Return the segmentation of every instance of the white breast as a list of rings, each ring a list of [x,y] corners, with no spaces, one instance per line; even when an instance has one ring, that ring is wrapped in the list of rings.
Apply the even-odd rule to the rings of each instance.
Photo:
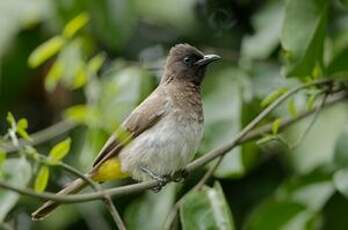
[[[122,166],[122,170],[131,174],[134,179],[141,180],[149,179],[149,176],[142,171],[140,167],[145,167],[158,175],[167,175],[185,167],[193,158],[199,146],[202,137],[203,129],[203,123],[198,121],[197,119],[191,119],[187,117],[179,116],[174,111],[173,113],[168,114],[152,127],[137,137],[127,146],[121,151],[119,156]]]

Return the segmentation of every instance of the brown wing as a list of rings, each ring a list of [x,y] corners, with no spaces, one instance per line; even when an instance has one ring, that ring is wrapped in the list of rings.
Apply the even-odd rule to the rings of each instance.
[[[117,132],[111,136],[101,150],[93,163],[93,167],[96,168],[108,159],[118,154],[123,147],[129,142],[126,138],[134,139],[143,132],[154,125],[164,115],[165,111],[165,105],[167,100],[165,95],[161,89],[157,88],[154,92],[135,109],[127,118],[123,123],[121,127],[120,132]]]

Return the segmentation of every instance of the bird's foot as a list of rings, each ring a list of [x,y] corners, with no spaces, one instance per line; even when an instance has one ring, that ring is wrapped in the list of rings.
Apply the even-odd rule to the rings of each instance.
[[[170,177],[167,175],[162,176],[158,175],[147,168],[145,167],[141,167],[141,169],[144,173],[148,174],[151,178],[157,181],[159,183],[154,187],[152,189],[153,191],[157,193],[157,192],[161,191],[162,188],[170,181]]]
[[[172,173],[171,180],[175,182],[180,182],[186,179],[189,174],[189,172],[185,169],[180,170],[176,171],[173,175]]]

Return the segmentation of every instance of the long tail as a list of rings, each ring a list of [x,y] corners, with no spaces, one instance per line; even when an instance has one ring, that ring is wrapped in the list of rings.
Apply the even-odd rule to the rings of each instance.
[[[87,174],[91,179],[97,182],[101,182],[120,179],[127,177],[129,175],[121,171],[121,165],[118,159],[113,158],[106,161],[95,171],[91,171]],[[42,205],[39,209],[32,213],[32,220],[42,220],[48,216],[52,211],[60,205],[58,202],[53,201],[49,200]],[[87,182],[80,178],[75,180],[69,184],[63,189],[56,194],[72,194],[77,193],[84,188],[87,184]]]
[[[45,202],[42,206],[32,213],[32,220],[36,221],[41,220],[42,220],[47,217],[50,213],[60,205],[58,202],[53,201],[49,200],[50,201]],[[84,188],[87,184],[85,181],[79,178],[80,179],[77,179],[68,184],[65,188],[58,192],[57,194],[73,194],[78,192]]]

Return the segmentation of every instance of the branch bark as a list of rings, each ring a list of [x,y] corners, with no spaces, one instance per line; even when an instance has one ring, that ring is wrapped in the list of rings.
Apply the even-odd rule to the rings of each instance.
[[[157,185],[158,181],[148,181],[130,185],[108,189],[96,192],[72,195],[58,195],[54,193],[47,192],[39,193],[34,192],[32,189],[16,187],[5,182],[0,182],[0,187],[14,191],[24,195],[46,200],[48,199],[63,203],[73,203],[86,202],[99,199],[103,199],[106,195],[118,197],[121,196],[139,192],[149,189]],[[272,128],[272,124],[269,124],[256,129],[252,130],[258,123],[276,107],[274,103],[279,104],[279,101],[283,101],[289,97],[289,95],[285,94],[264,110],[258,117],[254,120],[232,141],[221,147],[209,152],[202,157],[196,160],[187,166],[187,170],[191,171],[200,167],[214,159],[228,152],[236,146],[243,143],[256,139],[266,132],[270,132]],[[302,119],[308,116],[316,111],[316,107],[315,109],[301,113],[297,118],[284,120],[279,128],[281,130]],[[326,108],[347,99],[347,94],[343,93],[332,99],[323,107]],[[304,85],[303,85],[288,92],[293,94],[302,89],[317,85],[327,84],[329,81],[319,81]]]
[[[99,192],[97,191],[102,191],[102,187],[97,183],[81,172],[73,167],[63,162],[58,162],[55,164],[50,164],[46,156],[39,155],[39,161],[40,161],[49,165],[50,166],[54,166],[61,167],[61,168],[77,177],[83,179],[94,191]],[[103,201],[105,205],[110,213],[118,229],[122,230],[126,230],[125,224],[124,223],[121,217],[110,196],[109,195],[105,195]]]
[[[173,228],[173,224],[175,219],[177,216],[178,209],[179,209],[181,205],[184,200],[185,196],[191,192],[197,191],[201,189],[202,187],[208,180],[211,177],[222,161],[225,155],[225,154],[219,156],[217,161],[215,162],[213,166],[208,169],[208,170],[195,186],[187,192],[177,201],[172,209],[168,215],[167,219],[165,223],[165,229],[168,230]],[[325,93],[322,101],[320,105],[315,108],[316,109],[310,112],[315,114],[308,128],[302,136],[304,137],[314,123],[315,121],[318,117],[320,112],[324,106],[327,99],[329,95],[331,89],[331,85],[329,91],[325,90]],[[289,97],[297,91],[294,90],[289,92],[288,91],[288,95],[284,95],[284,100]],[[235,143],[231,149],[232,149],[243,142],[243,138],[241,138],[239,142],[237,139]],[[270,125],[264,133],[268,133],[272,128],[272,123],[268,125]],[[284,129],[285,127],[286,122],[284,122],[280,127],[280,131]],[[252,132],[254,130],[250,130],[246,136]],[[259,118],[257,116],[251,123]],[[297,117],[301,119],[301,115]],[[278,102],[282,103],[281,99]],[[273,104],[276,106],[277,102]],[[295,120],[297,119],[292,119]],[[291,121],[293,120],[288,120]]]

